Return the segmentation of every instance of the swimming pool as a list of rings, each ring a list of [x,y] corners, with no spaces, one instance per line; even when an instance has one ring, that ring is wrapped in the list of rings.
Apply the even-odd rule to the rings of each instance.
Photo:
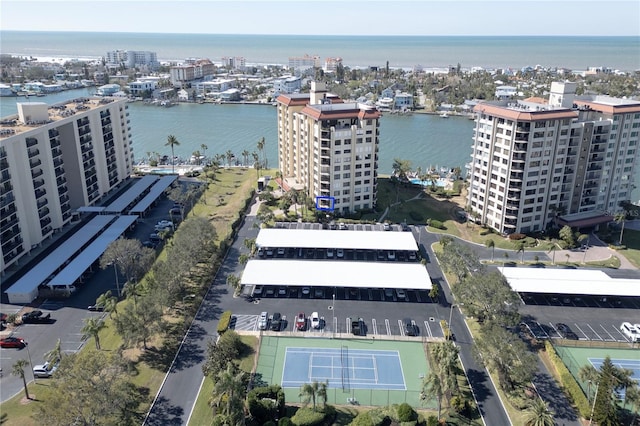
[[[421,180],[417,178],[412,178],[414,179],[410,179],[411,184],[416,184],[420,185],[424,187],[429,187],[433,184],[431,180]],[[435,184],[438,187],[442,187],[443,189],[446,185],[447,179],[445,178],[440,178],[436,179]]]

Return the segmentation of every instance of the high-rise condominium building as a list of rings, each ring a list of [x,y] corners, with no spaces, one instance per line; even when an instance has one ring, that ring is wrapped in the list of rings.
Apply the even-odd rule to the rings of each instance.
[[[131,176],[133,161],[133,151],[131,146],[129,121],[126,101],[112,98],[80,99],[51,106],[41,102],[29,103],[19,103],[17,116],[3,117],[0,126],[0,272],[4,270],[57,230],[71,221],[73,210],[79,207],[93,205],[106,193]]]
[[[334,208],[338,212],[344,213],[373,208],[376,202],[379,131],[379,120],[381,115],[375,108],[357,103],[346,103],[337,96],[327,93],[325,83],[312,82],[310,94],[282,94],[277,99],[278,131],[278,149],[279,169],[283,177],[315,199],[320,208]]]
[[[640,128],[640,102],[603,96],[575,96],[576,83],[552,83],[548,101],[536,98],[519,101],[501,101],[481,103],[475,107],[476,121],[469,174],[470,182],[468,201],[475,219],[502,233],[524,233],[544,230],[555,223],[578,227],[591,226],[611,220],[611,215],[621,211],[620,202],[630,201]]]

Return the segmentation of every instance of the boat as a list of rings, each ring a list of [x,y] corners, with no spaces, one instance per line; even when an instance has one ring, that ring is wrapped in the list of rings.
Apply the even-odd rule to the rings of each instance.
[[[449,118],[448,114],[445,112],[441,114],[438,116],[441,118]]]

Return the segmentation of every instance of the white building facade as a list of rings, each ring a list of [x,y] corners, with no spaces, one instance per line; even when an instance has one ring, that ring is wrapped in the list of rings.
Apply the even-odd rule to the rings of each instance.
[[[44,103],[18,103],[18,116],[3,117],[0,127],[0,231],[2,237],[0,245],[0,271],[13,264],[57,230],[71,221],[73,210],[79,207],[93,205],[106,193],[131,176],[134,161],[126,101],[112,98],[94,98],[69,102],[49,107]]]
[[[312,82],[310,94],[282,95],[277,98],[278,130],[278,147],[279,169],[283,177],[312,197],[321,208],[332,208],[341,214],[374,208],[376,202],[380,113],[376,108],[356,103],[345,103],[339,98],[326,92],[324,83]]]
[[[543,104],[539,100],[482,102],[475,107],[476,121],[469,173],[470,183],[468,201],[475,219],[504,234],[542,231],[555,224],[559,217],[591,217],[593,223],[609,221],[612,215],[623,210],[619,203],[630,200],[640,129],[640,102],[613,98],[605,96],[575,97],[575,83],[552,83],[549,101]]]

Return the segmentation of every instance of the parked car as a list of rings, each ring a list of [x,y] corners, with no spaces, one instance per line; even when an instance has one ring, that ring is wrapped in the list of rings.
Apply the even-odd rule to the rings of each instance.
[[[316,288],[314,291],[314,298],[324,298],[325,294],[325,292],[324,288]]]
[[[287,288],[283,286],[282,286],[278,288],[278,295],[279,297],[283,297],[287,295]]]
[[[33,367],[33,375],[37,378],[51,378],[56,371],[58,367],[57,363],[52,365],[48,362],[41,365],[37,365]]]
[[[333,258],[334,256],[334,250],[332,248],[328,248],[326,251],[326,257],[329,258]]]
[[[254,297],[258,297],[262,296],[263,292],[263,287],[261,286],[255,286],[254,288],[253,295]]]
[[[25,347],[27,343],[26,343],[24,339],[19,337],[7,337],[3,339],[0,339],[0,347],[3,348],[14,348],[21,349]]]
[[[311,325],[314,329],[319,329],[320,327],[320,318],[318,312],[313,312],[311,315],[310,319]]]
[[[344,256],[344,250],[340,248],[336,250],[336,257],[339,258],[343,258]]]
[[[158,221],[156,225],[155,224],[156,228],[160,227],[161,228],[169,227],[173,227],[173,222],[169,220],[160,220],[162,221]]]
[[[389,252],[388,250],[387,256],[388,260],[396,260],[395,251],[390,250]]]
[[[637,328],[632,324],[628,322],[623,322],[620,327],[621,332],[628,338],[629,338],[631,342],[636,342],[640,341],[640,330]]]
[[[157,247],[157,243],[155,242],[149,241],[151,240],[147,240],[142,243],[143,247],[151,248],[154,249]]]
[[[300,331],[304,331],[306,328],[306,317],[304,313],[305,312],[301,312],[297,314],[295,323],[296,329]]]
[[[399,299],[404,300],[406,297],[406,292],[402,289],[397,289],[395,290],[397,299]]]
[[[21,319],[23,324],[36,324],[47,323],[51,322],[51,313],[47,313],[45,316],[42,311],[38,310],[34,310],[23,314]]]
[[[303,294],[301,295],[309,295],[310,293],[310,288],[308,287],[302,287],[301,293]]]
[[[280,313],[279,312],[275,312],[272,317],[271,320],[271,330],[274,331],[280,331],[282,326],[282,317]]]
[[[340,222],[338,225],[338,229],[341,230],[347,230],[349,229],[347,224],[343,222]]]
[[[157,244],[158,242],[159,244],[162,240],[162,239],[159,234],[155,233],[153,233],[149,235],[149,241],[150,241]]]
[[[280,256],[284,256],[285,254],[285,249],[283,248],[278,248],[277,251],[277,255]]]
[[[404,318],[403,321],[403,325],[406,337],[407,336],[416,336],[419,334],[419,330],[417,325],[409,318]]]
[[[169,212],[170,215],[175,215],[179,216],[182,215],[182,209],[178,207],[174,207],[170,209]]]
[[[269,321],[267,312],[262,312],[260,315],[258,322],[258,328],[261,330],[266,330],[268,327],[268,321]]]
[[[569,326],[563,323],[556,323],[556,328],[561,338],[566,339],[574,340],[578,340],[578,336],[571,330]]]
[[[104,311],[104,307],[101,305],[93,304],[95,305],[91,305],[86,308],[90,311],[100,312]]]
[[[383,224],[383,230],[386,231],[390,231],[392,230],[391,226],[392,225],[386,222],[384,223]]]

